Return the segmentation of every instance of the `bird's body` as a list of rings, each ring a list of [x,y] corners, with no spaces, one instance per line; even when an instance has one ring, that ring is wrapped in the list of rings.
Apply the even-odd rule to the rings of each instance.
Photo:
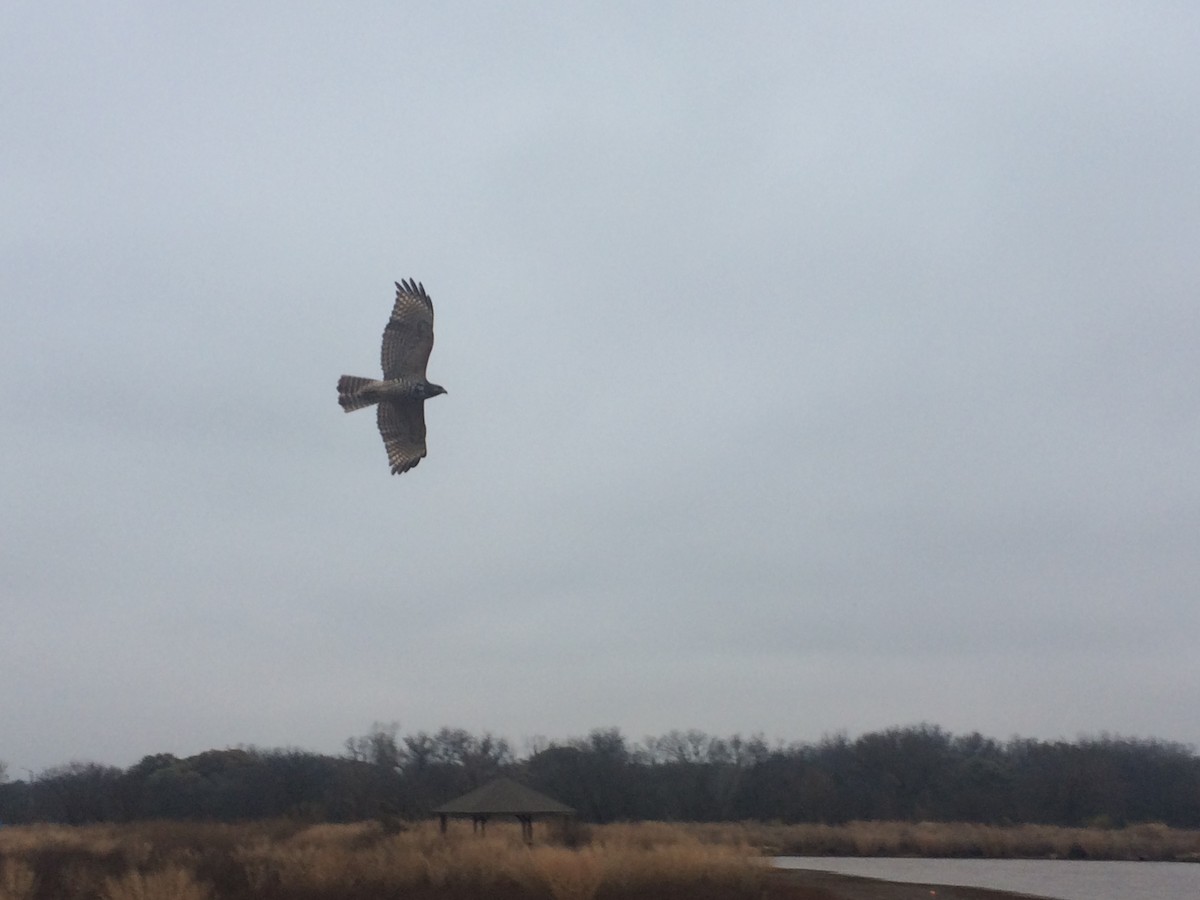
[[[425,400],[424,387],[427,383],[422,379],[408,377],[394,380],[377,380],[355,376],[342,376],[338,381],[339,402],[347,412],[385,401]]]
[[[382,347],[383,380],[344,375],[338,381],[339,403],[346,412],[376,404],[378,426],[385,445],[393,474],[400,474],[417,465],[426,454],[426,433],[423,406],[425,400],[445,392],[444,388],[429,382],[426,377],[426,368],[433,344],[433,309],[431,300],[420,283],[409,280],[396,284],[397,294],[391,317],[384,331]]]

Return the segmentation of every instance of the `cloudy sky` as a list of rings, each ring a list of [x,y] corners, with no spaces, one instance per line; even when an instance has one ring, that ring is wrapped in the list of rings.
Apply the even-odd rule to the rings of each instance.
[[[633,740],[675,728],[803,741],[925,721],[959,732],[1069,739],[1104,732],[1200,743],[1200,302],[1200,10],[1187,3],[204,3],[10,3],[0,25],[0,248],[0,510],[0,755],[12,776],[77,759],[127,766],[145,754],[252,744],[335,752],[378,719],[412,731],[450,725],[522,739],[618,726]],[[375,374],[395,279],[422,279],[438,309],[430,377],[450,392],[427,403],[430,456],[408,475],[391,477],[371,412],[343,415],[335,400],[339,374]]]

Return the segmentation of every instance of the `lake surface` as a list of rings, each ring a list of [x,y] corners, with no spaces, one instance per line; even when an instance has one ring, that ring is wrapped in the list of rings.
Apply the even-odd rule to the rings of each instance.
[[[1200,900],[1200,863],[1065,860],[1021,860],[821,857],[776,857],[773,864],[782,868],[813,869],[901,882],[969,886],[1024,893],[1056,900]]]

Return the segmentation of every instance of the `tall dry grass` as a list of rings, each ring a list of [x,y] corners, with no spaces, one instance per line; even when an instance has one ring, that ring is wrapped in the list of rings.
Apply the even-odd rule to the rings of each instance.
[[[526,847],[517,826],[491,825],[483,838],[459,823],[444,837],[432,823],[418,825],[393,835],[374,823],[302,827],[265,823],[241,825],[189,825],[177,823],[145,823],[133,825],[76,828],[7,828],[0,831],[0,859],[6,879],[0,900],[317,900],[351,897],[360,900],[490,897],[499,900],[648,900],[654,898],[737,900],[761,897],[768,867],[749,844],[715,845],[679,828],[655,824],[616,826],[595,830],[592,843],[578,848],[542,843]]]
[[[18,860],[6,860],[0,867],[0,900],[32,900],[35,890],[36,878],[31,868],[24,861]]]
[[[606,876],[606,870],[612,861],[606,858],[604,854],[592,848],[578,850],[550,847],[540,847],[529,851],[529,867],[526,871],[526,885],[535,889],[543,884],[555,900],[593,900]],[[531,885],[528,878],[531,873],[534,877]]]
[[[0,828],[0,900],[331,900],[352,897],[358,900],[465,900],[484,896],[499,900],[750,900],[772,889],[766,859],[770,855],[866,855],[1112,858],[1116,859],[1200,859],[1200,831],[1178,831],[1154,823],[1119,829],[1067,829],[1028,825],[1005,828],[971,824],[857,822],[842,826],[805,825],[628,823],[589,827],[566,836],[538,826],[538,844],[526,846],[516,825],[490,824],[486,837],[474,835],[469,825],[455,822],[444,837],[432,822],[414,825],[396,834],[375,823],[304,826],[284,821],[233,825],[158,822],[73,828],[54,826]]]
[[[144,874],[133,869],[120,877],[106,879],[101,894],[102,900],[211,900],[212,892],[206,885],[198,883],[190,870],[180,864]]]
[[[1130,860],[1173,860],[1200,861],[1200,831],[1173,829],[1158,823],[1146,823],[1111,829],[1073,828],[1039,825],[996,826],[965,823],[852,822],[844,825],[771,825],[760,823],[742,823],[681,826],[705,841],[717,843],[746,843],[770,855],[904,856],[1013,858],[1076,858]]]

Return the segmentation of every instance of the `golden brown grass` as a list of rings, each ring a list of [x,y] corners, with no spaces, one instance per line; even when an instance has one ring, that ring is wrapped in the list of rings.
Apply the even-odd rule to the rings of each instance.
[[[536,890],[540,883],[546,886],[554,900],[592,900],[606,876],[606,870],[610,862],[603,853],[592,848],[578,850],[550,847],[540,847],[530,850],[529,858],[530,866],[528,871],[533,875],[532,884],[525,883]]]
[[[1079,858],[1135,860],[1200,860],[1200,831],[1173,829],[1158,823],[1144,823],[1117,829],[1072,828],[1038,825],[995,826],[965,823],[854,822],[836,826],[815,824],[773,825],[758,823],[709,824],[681,826],[703,841],[718,843],[743,843],[759,848],[768,855],[923,856],[932,857],[1043,858]]]
[[[32,870],[26,863],[20,860],[9,860],[0,865],[0,900],[30,900],[34,895],[36,879]]]
[[[774,894],[764,857],[772,855],[905,855],[1200,860],[1200,831],[1182,831],[1151,823],[1120,829],[1067,829],[1028,825],[1005,828],[971,824],[862,822],[839,826],[806,825],[629,823],[592,827],[570,834],[571,847],[539,824],[537,844],[526,847],[516,825],[490,824],[486,837],[474,835],[469,826],[456,822],[444,838],[432,823],[417,824],[395,834],[375,823],[303,826],[285,821],[232,825],[159,822],[125,825],[8,827],[0,830],[0,900],[330,900],[354,896],[355,900],[461,900],[484,896],[498,900],[741,900]]]
[[[351,897],[361,900],[490,897],[499,900],[630,900],[646,898],[760,898],[767,873],[765,861],[747,844],[716,845],[678,828],[658,824],[614,826],[594,830],[592,844],[575,849],[542,843],[526,847],[516,826],[490,825],[484,838],[459,823],[444,838],[432,823],[417,825],[397,834],[388,834],[375,823],[302,827],[275,823],[237,825],[146,823],[123,826],[5,828],[0,834],[0,900],[328,900]]]
[[[131,870],[119,878],[107,878],[101,893],[103,900],[211,900],[211,890],[206,886],[198,883],[190,870],[180,864],[144,874],[135,870]]]

